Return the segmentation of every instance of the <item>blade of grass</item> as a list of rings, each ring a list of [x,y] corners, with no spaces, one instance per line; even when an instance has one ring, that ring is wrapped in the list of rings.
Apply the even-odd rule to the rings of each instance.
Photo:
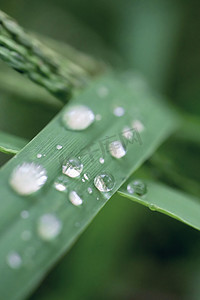
[[[102,78],[95,82],[72,102],[76,104],[83,104],[89,106],[97,115],[101,115],[102,120],[96,122],[86,130],[82,132],[73,132],[64,128],[61,121],[62,110],[54,120],[21,151],[0,170],[1,199],[8,199],[0,202],[0,241],[2,246],[0,250],[0,268],[4,274],[0,288],[0,292],[3,298],[8,300],[21,299],[29,294],[52,266],[74,242],[99,211],[131,174],[137,168],[153,153],[158,146],[171,132],[176,126],[176,118],[161,99],[148,92],[143,91],[131,93],[118,81],[111,76]],[[9,177],[14,167],[24,162],[36,162],[42,164],[48,171],[48,180],[46,186],[39,193],[27,198],[20,196],[13,192],[9,186]],[[82,207],[75,207],[69,202],[67,193],[58,192],[53,186],[55,179],[61,175],[61,166],[64,159],[71,156],[80,156],[86,173],[90,174],[90,180],[85,182],[78,178],[74,179],[68,178],[68,190],[75,190],[84,200]],[[127,144],[127,154],[122,159],[118,160],[110,156],[103,143],[121,139],[121,133],[124,126],[130,125],[134,118],[142,118],[145,129],[140,135],[140,144],[136,142]],[[37,233],[37,219],[46,213],[55,213],[63,225],[62,233],[54,240],[48,243],[43,241]],[[106,194],[100,193],[93,185],[94,176],[106,172],[113,175],[115,184],[113,190]],[[6,257],[10,251],[17,251],[22,258],[22,266],[17,270],[11,269],[6,262]],[[122,117],[118,117],[113,114],[113,109],[117,106],[123,106],[125,113]],[[22,241],[20,237],[24,230],[30,231],[32,238],[28,242]],[[24,219],[19,216],[23,210],[27,210],[30,218]],[[98,159],[104,155],[105,164],[101,164]],[[38,153],[46,155],[39,159],[35,158]],[[93,189],[92,195],[88,194],[88,187]],[[60,150],[55,149],[58,144],[64,147]],[[104,152],[102,155],[102,142],[104,146]],[[9,289],[6,283],[9,282]]]
[[[131,194],[127,192],[127,183],[120,188],[119,194],[132,200],[136,202],[146,206],[153,211],[157,211],[163,213],[180,221],[200,231],[200,200],[190,195],[181,192],[164,185],[146,180],[147,188],[147,194],[141,197]]]
[[[1,132],[0,130],[0,152],[2,152],[8,154],[14,154],[14,155],[18,153],[28,142],[22,138],[8,134],[9,133]]]

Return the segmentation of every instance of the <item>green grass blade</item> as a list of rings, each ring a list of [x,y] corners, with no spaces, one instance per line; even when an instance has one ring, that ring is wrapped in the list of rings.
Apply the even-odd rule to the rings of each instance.
[[[199,199],[187,194],[171,188],[162,184],[153,182],[146,180],[147,188],[147,194],[141,197],[128,193],[126,187],[127,187],[127,183],[118,191],[121,195],[148,207],[153,211],[157,211],[163,213],[180,221],[200,231],[200,201]]]
[[[8,134],[9,133],[0,132],[0,152],[2,152],[8,154],[17,154],[28,142],[22,138]]]
[[[0,252],[0,268],[3,275],[1,280],[0,293],[3,298],[8,300],[21,299],[29,294],[45,275],[52,266],[74,242],[108,200],[137,168],[153,153],[158,146],[176,127],[176,117],[161,100],[149,93],[141,92],[131,93],[117,80],[111,77],[104,77],[95,82],[80,95],[73,99],[73,104],[83,104],[89,106],[95,113],[102,116],[101,120],[96,122],[85,131],[77,132],[66,130],[61,123],[62,110],[47,127],[43,130],[21,151],[1,169],[0,176],[1,197],[0,208],[0,241],[1,245]],[[9,177],[14,167],[24,162],[38,162],[46,168],[48,175],[48,180],[45,187],[38,193],[28,197],[22,197],[13,192],[9,185]],[[68,178],[68,190],[75,190],[83,199],[83,206],[75,207],[69,202],[67,193],[58,192],[53,186],[54,181],[61,173],[61,166],[63,159],[70,156],[80,156],[86,173],[90,173],[90,181],[82,182],[81,177],[74,179]],[[130,125],[134,118],[141,118],[146,129],[140,134],[142,143],[135,142],[127,144],[127,154],[122,158],[118,160],[110,156],[106,150],[103,155],[101,146],[103,141],[112,141],[118,139],[124,126]],[[38,218],[45,213],[54,213],[61,220],[63,227],[61,234],[54,240],[50,242],[45,242],[38,236],[37,229]],[[95,189],[93,182],[94,177],[101,172],[107,172],[113,175],[115,179],[115,186],[111,192],[104,194]],[[10,251],[17,251],[22,258],[22,267],[14,271],[7,265],[6,258]],[[118,117],[113,114],[113,109],[117,106],[123,106],[125,112],[122,117]],[[28,242],[21,240],[21,234],[26,230],[31,231],[32,237]],[[29,211],[29,218],[23,219],[20,215],[23,210]],[[92,187],[93,192],[90,196],[87,191],[87,187]],[[98,159],[104,155],[105,163],[101,164]],[[64,147],[60,150],[55,149],[58,144]],[[45,155],[38,159],[37,153]],[[90,146],[93,156],[87,150]],[[10,288],[6,287],[8,281]],[[101,96],[98,95],[101,90]]]

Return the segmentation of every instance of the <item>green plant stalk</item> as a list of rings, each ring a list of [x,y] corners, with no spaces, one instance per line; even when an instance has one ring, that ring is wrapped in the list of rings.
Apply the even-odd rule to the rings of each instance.
[[[91,76],[88,71],[73,62],[69,59],[63,57],[57,53],[45,46],[35,38],[28,34],[11,18],[1,11],[0,12],[0,58],[18,72],[27,76],[31,80],[47,89],[52,94],[64,102],[68,100],[75,90],[78,90],[86,86]],[[77,56],[80,55],[76,51]]]

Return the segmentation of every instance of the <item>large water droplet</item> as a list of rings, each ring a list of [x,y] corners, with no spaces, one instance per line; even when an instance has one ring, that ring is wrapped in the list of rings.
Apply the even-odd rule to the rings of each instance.
[[[102,192],[108,192],[112,190],[115,184],[114,179],[114,177],[110,174],[106,173],[102,173],[104,174],[97,175],[94,180],[94,184],[97,189]]]
[[[13,269],[19,269],[21,267],[22,263],[22,259],[21,257],[17,252],[13,251],[14,252],[10,252],[7,256],[6,260],[9,266]]]
[[[23,164],[16,167],[13,171],[10,178],[9,182],[11,186],[18,194],[23,195],[29,195],[41,189],[41,188],[45,183],[47,179],[47,173],[45,169],[40,165],[33,163],[23,163]]]
[[[143,130],[144,132],[144,126],[142,122],[138,120],[134,120],[132,123],[132,127],[138,131],[140,134]]]
[[[53,185],[55,189],[61,192],[65,191],[67,188],[68,181],[64,178],[62,177],[64,176],[59,176],[55,181]]]
[[[75,191],[71,191],[69,194],[69,199],[72,204],[76,206],[80,206],[83,202],[83,201],[80,197]]]
[[[138,180],[135,180],[131,182],[127,185],[127,189],[128,193],[133,194],[139,195],[140,196],[144,196],[142,195],[146,194],[147,190],[146,184],[142,181],[137,179]]]
[[[67,160],[63,163],[62,168],[63,175],[64,174],[68,176],[73,178],[78,177],[81,173],[83,169],[83,165],[79,159],[77,158],[72,158]]]
[[[76,130],[83,130],[87,128],[94,122],[95,118],[95,116],[92,110],[86,106],[82,105],[74,105],[76,106],[71,106],[67,108],[64,112],[62,116],[62,119],[63,123],[67,129]]]
[[[41,216],[38,222],[38,228],[37,228],[39,236],[44,240],[49,241],[55,239],[60,233],[62,228],[62,224],[60,220],[53,214],[52,214],[48,213],[50,214],[45,214]]]
[[[113,111],[114,115],[118,117],[120,117],[124,115],[125,111],[123,107],[115,107]]]
[[[119,159],[120,158],[124,157],[126,155],[126,151],[124,147],[120,141],[113,141],[115,142],[111,142],[109,145],[109,148],[110,154],[114,157]]]

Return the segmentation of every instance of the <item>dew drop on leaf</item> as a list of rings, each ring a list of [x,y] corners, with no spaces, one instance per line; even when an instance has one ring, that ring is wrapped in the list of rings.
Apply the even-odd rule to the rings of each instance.
[[[135,194],[139,196],[142,196],[146,194],[147,193],[147,189],[146,184],[142,181],[138,179],[134,180],[127,185],[127,190],[129,194]]]
[[[115,116],[119,117],[123,116],[125,112],[124,108],[119,106],[120,107],[115,107],[113,111],[113,112]]]
[[[125,126],[122,131],[122,135],[128,140],[131,141],[133,137],[133,128],[132,130],[129,126]]]
[[[104,158],[100,157],[99,160],[100,163],[103,164],[104,164]]]
[[[44,184],[46,183],[47,177],[47,173],[45,169],[45,168],[38,164],[32,163],[23,163],[15,168],[12,173],[9,181],[10,185],[13,189],[16,192],[21,195],[30,195],[35,192],[36,192],[41,189]]]
[[[124,147],[120,141],[114,141],[109,144],[109,148],[110,154],[114,157],[119,159],[120,158],[124,157],[126,155],[126,151]]]
[[[91,187],[87,187],[89,188],[87,189],[89,194],[92,194],[93,191]]]
[[[76,106],[71,106],[66,109],[65,110],[62,116],[62,121],[64,125],[67,129],[74,130],[83,130],[87,128],[94,122],[95,118],[95,116],[93,112],[89,107],[82,105],[74,105]]]
[[[50,241],[56,238],[60,233],[62,229],[62,222],[53,214],[48,213],[50,214],[45,214],[43,215],[39,218],[37,230],[40,237],[42,239],[46,241]]]
[[[53,185],[55,189],[61,192],[64,192],[67,188],[68,181],[64,178],[62,177],[64,176],[60,176],[55,180]]]
[[[76,206],[80,206],[83,202],[83,201],[80,197],[76,192],[77,191],[71,191],[69,194],[69,199],[72,204]]]
[[[64,147],[61,145],[57,145],[56,148],[58,150],[60,150]]]
[[[65,161],[64,162],[62,166],[62,170],[63,174],[64,174],[72,178],[78,177],[81,173],[83,169],[83,165],[80,160],[81,159],[75,158],[71,158]]]
[[[25,210],[23,210],[22,212],[21,210],[20,216],[21,214],[21,218],[25,219],[29,218],[29,212]]]
[[[138,120],[134,120],[132,123],[132,127],[140,133],[143,131],[144,131],[144,126],[142,122]]]
[[[110,174],[106,173],[102,173],[102,174],[97,175],[94,180],[94,184],[97,189],[102,192],[108,192],[112,190],[115,184],[114,177]]]
[[[10,268],[15,269],[19,269],[21,267],[22,263],[22,259],[21,257],[17,252],[13,251],[14,252],[10,252],[7,256],[6,260],[8,265],[9,265]]]

